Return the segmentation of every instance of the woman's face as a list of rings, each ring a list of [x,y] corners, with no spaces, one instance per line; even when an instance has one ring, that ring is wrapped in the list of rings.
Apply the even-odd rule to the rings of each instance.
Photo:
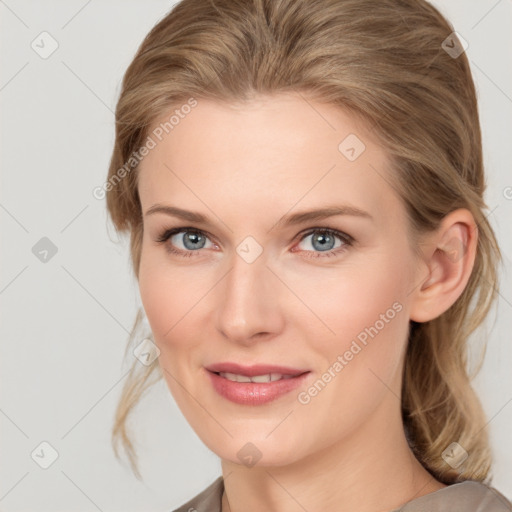
[[[222,458],[239,464],[286,465],[314,454],[359,432],[380,437],[399,418],[401,371],[408,330],[411,299],[420,271],[408,241],[405,209],[389,182],[386,156],[364,126],[335,106],[320,104],[296,94],[257,98],[249,103],[228,105],[201,99],[164,128],[173,111],[156,122],[150,135],[154,143],[140,165],[139,187],[144,226],[139,282],[143,304],[160,352],[159,361],[168,386],[186,419],[205,444]],[[268,383],[234,382],[205,369],[224,362],[242,365],[284,366],[303,376]],[[298,214],[336,208],[342,213],[328,216]],[[284,373],[268,368],[254,369],[257,374]],[[172,207],[188,213],[171,215]],[[173,228],[166,241],[157,241]]]

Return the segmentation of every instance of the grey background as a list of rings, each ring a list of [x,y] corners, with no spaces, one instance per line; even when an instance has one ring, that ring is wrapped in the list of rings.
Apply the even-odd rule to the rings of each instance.
[[[117,463],[110,446],[110,433],[114,411],[127,369],[122,357],[138,300],[137,288],[129,266],[127,241],[119,239],[107,220],[104,200],[94,199],[92,189],[104,183],[113,140],[113,113],[122,75],[147,31],[173,6],[170,1],[100,0],[48,1],[0,0],[2,59],[0,84],[2,163],[0,207],[1,245],[0,301],[2,309],[0,415],[1,432],[0,511],[168,511],[194,496],[220,474],[219,458],[206,448],[188,425],[161,381],[138,407],[133,422],[144,482],[136,481],[125,464]],[[434,1],[469,44],[468,52],[478,89],[488,178],[487,201],[505,258],[499,305],[489,324],[488,348],[485,365],[475,384],[489,418],[495,462],[493,484],[512,500],[512,347],[511,229],[512,212],[511,135],[512,131],[511,0]],[[30,456],[46,440],[58,453],[58,459],[47,469],[42,469]],[[58,42],[58,49],[44,60],[30,45],[45,30]],[[51,240],[58,252],[43,263],[32,251],[44,236]]]

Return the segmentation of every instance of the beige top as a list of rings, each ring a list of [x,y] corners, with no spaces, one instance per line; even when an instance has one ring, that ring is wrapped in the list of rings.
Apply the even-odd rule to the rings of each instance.
[[[479,482],[469,480],[454,484],[412,500],[392,512],[512,512],[512,503],[495,489]],[[224,488],[223,476],[220,476],[204,490],[182,506],[171,512],[222,512],[222,496]]]

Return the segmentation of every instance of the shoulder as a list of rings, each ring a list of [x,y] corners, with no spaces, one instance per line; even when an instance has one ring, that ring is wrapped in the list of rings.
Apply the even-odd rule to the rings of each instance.
[[[480,482],[468,480],[463,482],[453,484],[434,492],[422,496],[407,503],[395,512],[476,512],[508,512],[512,511],[512,503],[502,494],[494,488]]]
[[[223,477],[221,475],[206,488],[197,495],[178,508],[171,512],[221,512],[221,501],[224,488]]]
[[[485,484],[475,481],[466,481],[451,485],[408,502],[395,512],[512,512],[512,503],[496,489]],[[171,512],[221,512],[221,501],[224,488],[223,477],[219,476],[215,481],[193,498]]]

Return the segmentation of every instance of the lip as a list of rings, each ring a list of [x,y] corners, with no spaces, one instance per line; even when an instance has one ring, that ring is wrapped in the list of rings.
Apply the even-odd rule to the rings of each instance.
[[[204,367],[209,371],[217,373],[222,372],[233,373],[243,375],[250,377],[272,373],[278,373],[284,375],[298,376],[310,370],[304,369],[300,369],[275,365],[261,364],[257,364],[249,366],[245,366],[231,362],[221,362]]]
[[[263,405],[273,401],[289,393],[301,385],[310,374],[310,370],[301,370],[272,365],[255,365],[250,367],[238,365],[233,363],[223,363],[216,365],[212,365],[205,369],[214,389],[218,394],[234,403],[244,405]],[[292,377],[275,381],[263,383],[243,382],[233,382],[215,373],[216,371],[240,374],[249,376],[260,375],[270,373],[279,373],[292,376]],[[222,368],[217,370],[214,368]]]

